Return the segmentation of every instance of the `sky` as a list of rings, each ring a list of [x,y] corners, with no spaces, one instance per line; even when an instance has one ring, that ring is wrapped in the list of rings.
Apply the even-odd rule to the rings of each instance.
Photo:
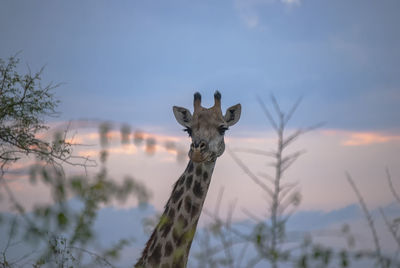
[[[214,90],[222,92],[222,110],[237,103],[243,104],[241,120],[225,134],[228,148],[275,148],[274,134],[256,99],[261,98],[271,108],[269,97],[273,93],[285,111],[302,96],[302,102],[289,126],[289,130],[325,121],[321,128],[305,135],[296,143],[294,149],[299,148],[308,150],[287,173],[288,181],[298,181],[303,198],[299,210],[331,212],[358,203],[345,177],[345,171],[351,173],[371,210],[394,202],[385,175],[385,167],[391,171],[395,188],[400,189],[400,119],[400,55],[399,0],[376,1],[370,0],[250,0],[186,1],[182,0],[114,1],[5,0],[0,2],[0,59],[17,54],[21,59],[20,71],[37,70],[44,66],[43,83],[61,83],[54,93],[61,102],[58,108],[61,116],[49,119],[51,125],[62,125],[68,121],[85,120],[92,122],[111,121],[116,131],[122,123],[130,125],[133,130],[140,130],[157,140],[157,152],[150,157],[141,146],[121,147],[116,133],[111,146],[113,150],[108,164],[112,175],[118,178],[130,173],[142,181],[152,190],[151,204],[159,212],[168,198],[171,186],[185,168],[185,161],[176,161],[176,153],[163,148],[164,141],[173,140],[184,153],[189,147],[189,140],[171,113],[173,104],[192,110],[193,93],[198,91],[203,95],[203,106],[212,106]],[[265,213],[266,205],[263,194],[234,162],[226,152],[218,161],[205,205],[206,210],[214,208],[219,192],[224,189],[223,209],[227,210],[231,201],[238,199],[237,219],[243,219],[243,207],[257,214]],[[40,194],[43,188],[34,191],[21,179],[13,185],[28,206],[33,201],[43,201],[46,197]],[[78,123],[74,131],[75,139],[93,144],[98,142],[97,128]],[[266,158],[240,153],[241,159],[256,172],[270,171],[266,166]],[[95,149],[78,149],[76,154],[96,156]],[[136,206],[133,199],[126,207]],[[1,210],[7,209],[3,203]]]
[[[155,125],[175,129],[174,120],[168,112],[175,103],[190,106],[195,90],[212,97],[213,90],[220,89],[226,106],[241,102],[244,108],[242,127],[259,128],[261,118],[259,106],[253,104],[257,95],[265,99],[273,92],[282,104],[288,106],[300,96],[304,96],[304,106],[298,117],[308,122],[327,121],[330,128],[342,128],[354,130],[398,131],[398,87],[400,31],[397,27],[399,4],[396,0],[378,1],[367,0],[335,1],[225,0],[219,1],[134,1],[19,1],[2,1],[0,5],[1,57],[6,58],[20,51],[21,60],[35,70],[46,64],[44,80],[64,84],[56,91],[62,102],[60,108],[64,119],[96,118],[125,121],[134,125]]]

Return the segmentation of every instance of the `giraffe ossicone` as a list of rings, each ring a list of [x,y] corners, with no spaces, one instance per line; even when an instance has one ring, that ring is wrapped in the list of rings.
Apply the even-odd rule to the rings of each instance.
[[[201,95],[197,91],[194,95],[194,109],[193,114],[186,108],[174,106],[173,112],[178,123],[184,126],[192,141],[188,155],[190,160],[184,172],[175,183],[170,197],[165,206],[165,210],[147,243],[135,267],[156,267],[167,268],[186,267],[191,245],[206,196],[217,157],[222,155],[225,149],[224,136],[226,130],[240,119],[241,111],[241,105],[237,104],[228,108],[223,116],[221,108],[221,95],[217,90],[214,95],[214,106],[207,108],[201,107]]]

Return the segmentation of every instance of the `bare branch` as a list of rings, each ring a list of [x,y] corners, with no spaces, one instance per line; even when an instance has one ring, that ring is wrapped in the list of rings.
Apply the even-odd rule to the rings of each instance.
[[[296,139],[302,134],[304,133],[304,130],[303,129],[299,129],[297,130],[292,134],[288,136],[288,137],[283,140],[282,145],[283,148],[287,147],[288,145]]]
[[[284,116],[285,118],[284,114],[280,108],[280,107],[274,95],[272,94],[271,93],[270,98],[272,103],[275,110],[275,111],[279,117],[279,120],[281,127],[284,126]]]
[[[14,235],[15,235],[16,227],[16,218],[18,217],[14,216],[13,219],[12,224],[11,222],[10,230],[8,234],[8,237],[6,245],[3,251],[2,252],[3,256],[5,255],[7,251],[10,246],[11,240],[12,240]]]
[[[259,155],[267,156],[272,157],[276,157],[276,153],[272,152],[270,152],[262,150],[249,148],[236,148],[231,150],[235,152],[249,153]]]
[[[231,224],[234,211],[235,210],[238,199],[237,198],[233,200],[230,205],[229,208],[226,221],[228,227],[229,225],[230,227],[230,223]]]
[[[249,245],[249,241],[247,241],[244,245],[241,251],[241,253],[238,257],[238,263],[237,267],[240,268],[241,266],[242,260],[243,260],[247,250],[250,244]]]
[[[255,215],[245,208],[243,208],[242,211],[245,215],[257,222],[262,222],[263,220],[263,219]]]
[[[259,96],[257,99],[264,113],[272,126],[275,130],[276,131],[278,131],[278,126],[277,124],[270,113],[265,104],[261,99]]]
[[[320,123],[313,125],[303,129],[299,129],[297,130],[292,134],[283,140],[283,144],[281,145],[285,148],[286,147],[301,135],[319,128],[325,124],[324,122],[320,122]]]
[[[216,217],[220,214],[219,213],[220,208],[223,195],[224,191],[224,187],[221,187],[218,194],[217,199],[217,200],[214,212],[215,217]]]
[[[298,186],[298,182],[294,182],[296,183],[290,183],[282,185],[281,186],[281,192],[279,198],[279,202],[282,202],[285,197],[294,189]]]
[[[383,265],[383,261],[381,253],[381,248],[379,242],[378,236],[376,230],[373,219],[367,207],[365,202],[356,185],[350,175],[350,174],[346,172],[346,176],[349,183],[356,195],[366,218],[369,227],[373,237],[375,248],[376,253],[380,264],[384,267]]]
[[[305,150],[301,150],[286,156],[287,157],[283,157],[281,163],[281,168],[282,172],[283,172],[291,166],[298,158],[299,157],[306,152]]]
[[[100,260],[110,267],[116,267],[110,263],[107,259],[102,256],[98,255],[98,254],[83,248],[72,246],[68,247],[68,248],[84,252],[94,257],[99,260]]]
[[[227,238],[231,236],[224,237],[226,236],[221,232],[219,234],[221,242],[224,247],[224,251],[227,258],[228,264],[226,264],[233,268],[234,262],[234,258],[231,250],[231,246],[235,243],[232,241],[234,240]],[[229,228],[232,219],[232,215],[236,205],[237,199],[230,205],[225,225],[225,226]]]
[[[258,173],[259,175],[260,176],[264,178],[273,184],[274,184],[275,180],[272,176],[264,172],[260,172]]]
[[[391,191],[394,197],[400,205],[400,197],[398,193],[396,191],[393,185],[392,178],[391,180],[391,175],[388,168],[386,168],[386,173],[388,181],[388,184]]]
[[[298,99],[292,107],[291,109],[286,116],[284,120],[284,124],[286,125],[290,120],[294,113],[297,109],[302,100],[302,97],[299,97]]]
[[[256,176],[232,151],[228,148],[228,151],[229,153],[237,164],[240,166],[245,173],[247,175],[257,184],[265,191],[271,196],[273,196],[273,191]]]
[[[400,247],[400,235],[398,234],[397,233],[397,228],[392,224],[389,221],[384,213],[383,209],[381,208],[379,208],[379,210],[383,218],[388,229],[392,235],[393,239],[394,239],[398,246],[399,249]]]
[[[285,199],[281,199],[279,209],[279,214],[282,215],[285,211],[285,210],[291,206],[296,208],[300,201],[300,196],[299,192],[293,192]]]

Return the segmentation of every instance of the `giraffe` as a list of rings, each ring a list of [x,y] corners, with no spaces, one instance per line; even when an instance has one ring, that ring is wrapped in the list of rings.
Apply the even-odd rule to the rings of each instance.
[[[191,143],[189,153],[189,162],[184,172],[175,183],[170,197],[166,204],[165,209],[158,223],[148,241],[135,267],[154,267],[167,268],[186,267],[191,245],[206,196],[217,157],[222,155],[225,149],[224,137],[225,131],[239,120],[241,113],[241,105],[237,104],[227,109],[225,115],[222,114],[221,105],[221,95],[217,90],[214,95],[214,106],[210,108],[201,107],[201,95],[197,91],[194,95],[194,109],[193,116],[187,108],[173,106],[173,113],[178,123],[183,126],[191,138]]]

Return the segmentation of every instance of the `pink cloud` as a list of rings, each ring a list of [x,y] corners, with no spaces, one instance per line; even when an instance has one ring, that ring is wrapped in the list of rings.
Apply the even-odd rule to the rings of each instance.
[[[341,136],[342,138],[340,144],[344,146],[362,146],[374,144],[385,143],[395,141],[400,141],[400,136],[381,133],[379,132],[366,131],[368,132],[357,131],[335,130],[325,130],[321,132],[326,135],[333,136]]]

